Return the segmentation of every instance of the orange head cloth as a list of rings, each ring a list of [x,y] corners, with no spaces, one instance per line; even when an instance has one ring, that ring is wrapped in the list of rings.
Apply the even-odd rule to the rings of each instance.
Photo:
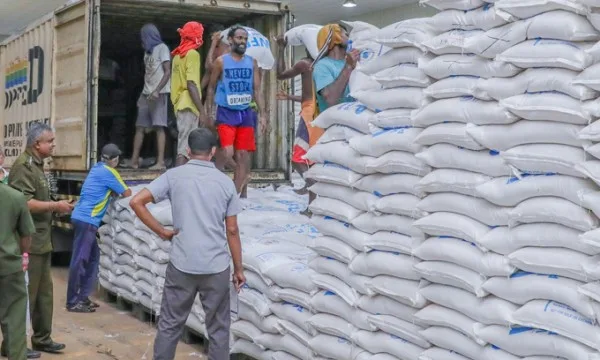
[[[178,55],[183,58],[187,53],[188,51],[196,49],[202,46],[203,42],[202,35],[203,37],[204,28],[202,24],[198,22],[192,21],[186,23],[183,27],[178,29],[181,39],[180,45],[171,52],[172,56]]]
[[[319,53],[315,61],[316,62],[321,58],[325,56],[331,50],[336,46],[342,44],[342,29],[340,25],[336,24],[328,24],[321,28],[317,35],[317,46],[319,50]]]

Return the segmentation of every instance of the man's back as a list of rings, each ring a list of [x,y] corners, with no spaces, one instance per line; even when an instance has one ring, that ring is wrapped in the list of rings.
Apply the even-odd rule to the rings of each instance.
[[[200,80],[201,76],[200,69],[201,61],[200,54],[195,50],[190,50],[183,58],[179,55],[174,56],[172,62],[171,93],[171,100],[174,106],[175,113],[176,112],[188,109],[198,115],[199,111],[195,105],[188,90],[187,85],[187,81],[193,81],[198,88],[199,93],[200,91]]]
[[[233,181],[226,175],[214,167],[211,162],[198,160],[190,160],[187,164],[170,170],[150,184],[147,188],[152,194],[156,203],[167,199],[171,199],[174,226],[179,232],[173,239],[173,244],[171,252],[171,262],[180,271],[193,274],[213,274],[223,271],[229,266],[230,260],[227,244],[224,221],[226,217],[239,212],[239,202]]]
[[[0,207],[0,277],[17,272],[21,270],[21,252],[19,246],[19,236],[23,236],[28,235],[35,231],[26,203],[24,195],[4,184],[0,184],[0,199],[2,199],[2,204]]]

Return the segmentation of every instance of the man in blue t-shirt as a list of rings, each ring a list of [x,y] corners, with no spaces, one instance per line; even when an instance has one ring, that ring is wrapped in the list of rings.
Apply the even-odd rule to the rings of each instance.
[[[116,194],[126,197],[131,196],[131,191],[123,181],[120,175],[115,169],[118,163],[121,152],[115,144],[106,144],[101,151],[101,161],[93,167],[85,180],[81,192],[80,199],[71,215],[71,219],[74,229],[74,239],[69,274],[66,305],[69,312],[87,313],[94,312],[98,305],[92,302],[89,298],[97,277],[99,262],[99,249],[96,240],[96,233],[110,202],[111,195]]]
[[[256,112],[251,108],[253,100],[258,108],[260,131],[263,136],[267,129],[267,119],[263,101],[260,93],[261,83],[260,69],[256,60],[246,54],[248,39],[248,30],[239,26],[233,26],[228,33],[228,40],[231,47],[230,52],[219,57],[215,62],[211,71],[206,104],[209,108],[209,115],[214,117],[211,121],[211,125],[216,124],[221,148],[216,157],[216,167],[223,171],[227,167],[234,170],[234,182],[239,195],[250,180],[250,153],[256,151],[255,131],[256,123]]]

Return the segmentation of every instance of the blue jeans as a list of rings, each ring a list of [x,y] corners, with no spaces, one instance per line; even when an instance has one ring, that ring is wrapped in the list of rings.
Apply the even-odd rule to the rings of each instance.
[[[91,224],[72,219],[72,223],[74,227],[74,240],[69,272],[67,295],[67,306],[70,307],[86,300],[91,293],[95,285],[98,276],[98,272],[100,253],[96,238],[98,227]]]

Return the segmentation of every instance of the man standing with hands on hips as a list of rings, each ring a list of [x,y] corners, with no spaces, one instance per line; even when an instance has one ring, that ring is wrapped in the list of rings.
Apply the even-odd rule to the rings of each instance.
[[[216,158],[218,168],[223,171],[225,167],[234,168],[234,182],[239,195],[250,180],[250,153],[256,151],[255,131],[256,123],[256,114],[251,107],[253,99],[258,106],[260,133],[265,134],[268,126],[264,104],[260,96],[261,84],[260,70],[257,61],[245,53],[247,48],[248,33],[242,26],[233,26],[228,33],[228,38],[231,48],[230,53],[223,55],[216,60],[211,71],[206,104],[209,108],[209,116],[216,115],[213,121],[216,125],[222,149]]]
[[[65,348],[64,344],[54,342],[51,337],[53,312],[53,285],[51,269],[52,242],[51,237],[52,213],[69,214],[73,209],[73,204],[66,201],[51,201],[49,185],[43,168],[45,159],[51,157],[55,144],[55,138],[53,130],[49,125],[41,123],[32,124],[28,131],[26,149],[16,160],[9,174],[9,186],[24,194],[36,229],[32,239],[28,271],[29,277],[29,298],[33,335],[31,340],[34,350],[52,353],[59,353]]]
[[[167,171],[132,198],[130,205],[141,221],[163,239],[173,241],[166,274],[157,333],[154,345],[154,360],[173,360],[178,342],[197,295],[199,294],[206,315],[205,320],[209,343],[208,360],[229,360],[230,312],[230,261],[234,260],[233,282],[238,293],[245,281],[242,265],[242,252],[237,217],[242,210],[233,181],[216,168],[211,161],[217,149],[218,142],[215,134],[207,128],[198,128],[190,132],[188,139],[188,154],[190,161],[184,165]],[[152,215],[145,206],[150,202],[157,203],[167,199],[171,201],[174,230],[165,229]]]

